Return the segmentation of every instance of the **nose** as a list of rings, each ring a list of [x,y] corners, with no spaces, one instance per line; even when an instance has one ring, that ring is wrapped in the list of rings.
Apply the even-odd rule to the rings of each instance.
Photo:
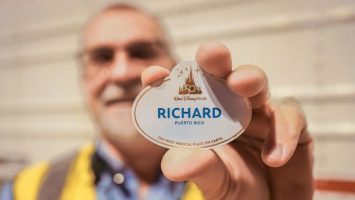
[[[139,67],[135,66],[134,67],[134,62],[130,59],[126,52],[119,52],[115,53],[114,61],[112,64],[110,72],[109,77],[111,83],[119,84],[123,84],[135,81],[140,78],[140,76]]]

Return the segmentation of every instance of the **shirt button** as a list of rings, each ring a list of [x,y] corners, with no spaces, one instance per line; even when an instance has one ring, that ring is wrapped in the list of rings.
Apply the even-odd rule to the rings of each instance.
[[[113,181],[117,184],[122,184],[124,182],[124,178],[123,174],[120,173],[116,173],[113,178]]]

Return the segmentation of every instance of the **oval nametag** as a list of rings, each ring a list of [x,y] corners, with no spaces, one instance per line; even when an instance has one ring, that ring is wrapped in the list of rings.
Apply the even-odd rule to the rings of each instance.
[[[174,68],[170,75],[164,79],[158,81],[151,85],[144,88],[136,98],[133,105],[132,116],[137,129],[145,137],[151,141],[161,146],[169,148],[175,147],[186,148],[210,148],[219,145],[228,143],[238,137],[247,127],[251,119],[251,108],[248,99],[239,96],[230,91],[224,80],[218,78],[205,72],[193,61],[179,63]]]

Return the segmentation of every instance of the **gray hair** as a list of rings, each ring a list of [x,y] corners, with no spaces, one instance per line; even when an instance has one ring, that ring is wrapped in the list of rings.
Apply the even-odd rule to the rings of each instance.
[[[161,19],[150,11],[135,3],[124,1],[109,1],[99,6],[99,8],[85,23],[83,30],[85,30],[87,26],[91,23],[92,19],[99,15],[108,11],[130,10],[133,11],[139,12],[152,19],[158,26],[161,30],[163,34],[164,37],[162,42],[163,42],[168,54],[174,62],[177,62],[177,57],[174,50],[173,49],[173,41],[171,38],[170,32],[168,31],[167,26],[163,23]],[[81,40],[81,45],[80,45],[82,49],[82,46],[83,42]]]

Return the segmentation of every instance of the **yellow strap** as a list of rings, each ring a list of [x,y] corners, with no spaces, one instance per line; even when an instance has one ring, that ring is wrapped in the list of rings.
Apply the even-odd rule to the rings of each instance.
[[[188,182],[186,186],[186,191],[183,197],[182,196],[182,200],[204,200],[204,198],[201,191],[199,189],[193,182]]]
[[[94,183],[94,176],[91,170],[91,164],[90,166],[91,157],[94,151],[94,145],[87,145],[79,151],[78,159],[73,164],[67,176],[66,184],[64,186],[62,195],[60,199],[63,200],[96,200],[96,193]]]
[[[45,162],[29,167],[20,172],[16,177],[14,184],[14,200],[36,200],[37,198],[37,194],[41,184],[43,177],[43,176],[47,171],[50,163]]]

